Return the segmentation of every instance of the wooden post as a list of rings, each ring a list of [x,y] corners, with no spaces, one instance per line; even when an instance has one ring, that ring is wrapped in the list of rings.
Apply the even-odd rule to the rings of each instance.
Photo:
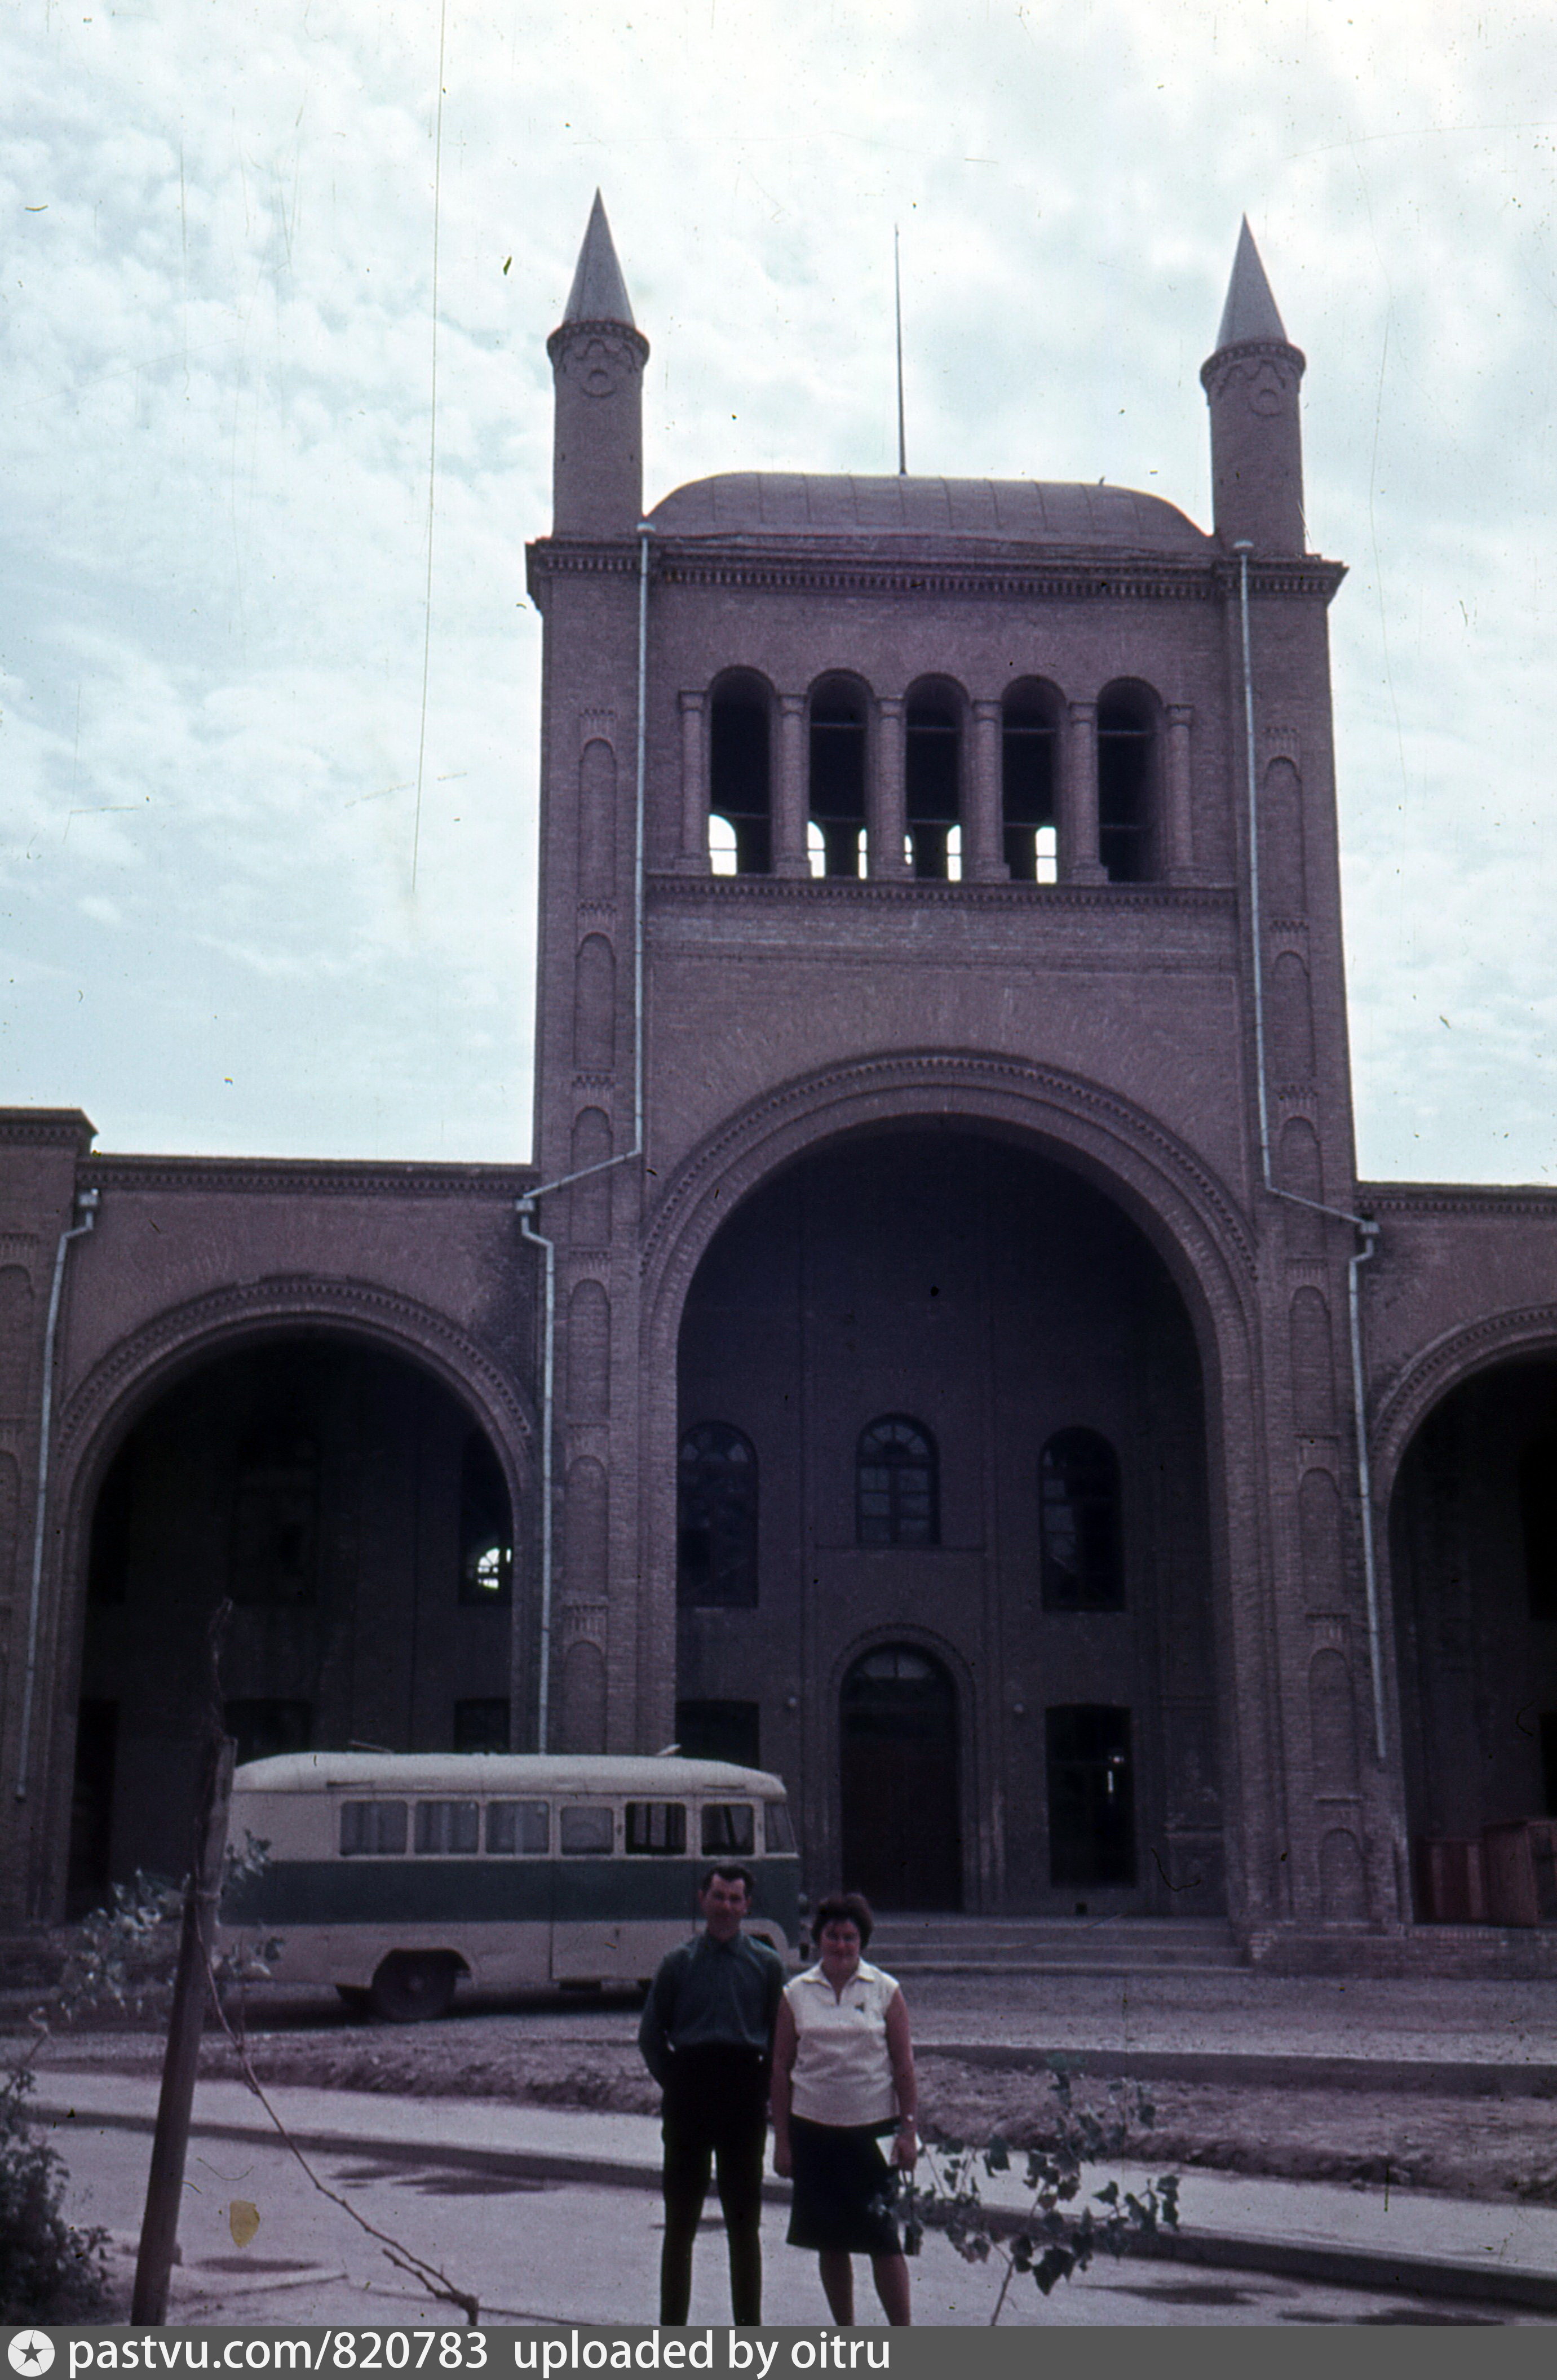
[[[161,2325],[165,2321],[171,2270],[176,2251],[193,2095],[205,2011],[209,1961],[221,1882],[235,1755],[233,1740],[213,1731],[202,1765],[191,1865],[185,1890],[180,1943],[130,2316],[133,2325]]]

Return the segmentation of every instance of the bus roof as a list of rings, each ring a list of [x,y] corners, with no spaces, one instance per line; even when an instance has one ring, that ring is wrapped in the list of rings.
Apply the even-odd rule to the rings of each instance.
[[[324,1751],[282,1755],[244,1764],[234,1772],[234,1791],[272,1793],[337,1790],[483,1794],[565,1791],[654,1796],[697,1792],[736,1792],[770,1799],[785,1795],[784,1781],[776,1775],[732,1764],[667,1755],[614,1756],[493,1754],[387,1754]]]

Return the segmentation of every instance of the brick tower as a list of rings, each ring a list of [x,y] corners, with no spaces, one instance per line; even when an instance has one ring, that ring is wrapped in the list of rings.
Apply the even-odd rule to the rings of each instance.
[[[1344,572],[1305,551],[1298,407],[1300,371],[1246,224],[1207,383],[1216,494],[1212,534],[1159,498],[1099,484],[732,473],[676,489],[641,520],[641,339],[598,197],[553,358],[557,387],[554,530],[529,552],[545,632],[537,1138],[539,1232],[554,1246],[553,1556],[548,1596],[547,1737],[566,1748],[721,1750],[760,1759],[789,1779],[815,1875],[846,1873],[894,1907],[1232,1913],[1243,1927],[1393,1922],[1400,1896],[1398,1768],[1377,1741],[1393,1687],[1358,1497],[1348,1330],[1355,1208],[1325,613]]]

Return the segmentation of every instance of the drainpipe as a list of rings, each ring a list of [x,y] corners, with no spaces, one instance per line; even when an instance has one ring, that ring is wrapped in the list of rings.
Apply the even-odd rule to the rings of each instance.
[[[539,1186],[516,1201],[522,1239],[542,1250],[543,1287],[541,1439],[541,1521],[537,1751],[548,1751],[554,1561],[554,1487],[553,1476],[555,1295],[555,1243],[534,1228],[539,1201],[547,1195],[641,1158],[645,1147],[644,1049],[647,651],[651,527],[644,521],[639,527],[639,583],[635,761],[633,1140],[629,1149]]]
[[[62,1232],[56,1247],[46,1322],[40,1414],[40,1439],[25,1673],[18,1742],[15,1800],[26,1802],[36,1686],[53,1416],[53,1389],[56,1342],[67,1248],[71,1242],[92,1232],[102,1194],[95,1186],[78,1190],[74,1208],[79,1220]]]
[[[1387,1752],[1383,1665],[1359,1289],[1359,1269],[1376,1255],[1380,1228],[1374,1220],[1284,1190],[1272,1181],[1265,1026],[1259,852],[1259,809],[1253,673],[1250,633],[1248,565],[1253,547],[1249,540],[1237,540],[1232,549],[1238,556],[1247,803],[1248,882],[1261,1184],[1268,1195],[1352,1224],[1360,1242],[1348,1262],[1348,1314],[1358,1495],[1375,1754],[1381,1767]]]

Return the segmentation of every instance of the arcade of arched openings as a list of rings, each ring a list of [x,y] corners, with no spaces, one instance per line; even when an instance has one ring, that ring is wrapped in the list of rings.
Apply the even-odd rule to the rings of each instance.
[[[1043,884],[1074,880],[1144,885],[1165,872],[1163,707],[1150,686],[1126,680],[1106,686],[1093,700],[1070,702],[1042,677],[1017,680],[997,699],[973,701],[956,680],[931,675],[914,681],[901,696],[880,700],[862,678],[845,670],[824,673],[805,697],[779,698],[760,674],[745,668],[723,672],[707,695],[707,782],[684,784],[685,809],[707,818],[707,864],[717,876],[765,876],[779,870],[834,880],[876,878],[949,882],[969,878]],[[774,790],[803,767],[804,865],[795,850],[784,869]],[[902,849],[882,838],[896,817],[902,818]],[[691,743],[683,765],[696,774],[702,762]]]

